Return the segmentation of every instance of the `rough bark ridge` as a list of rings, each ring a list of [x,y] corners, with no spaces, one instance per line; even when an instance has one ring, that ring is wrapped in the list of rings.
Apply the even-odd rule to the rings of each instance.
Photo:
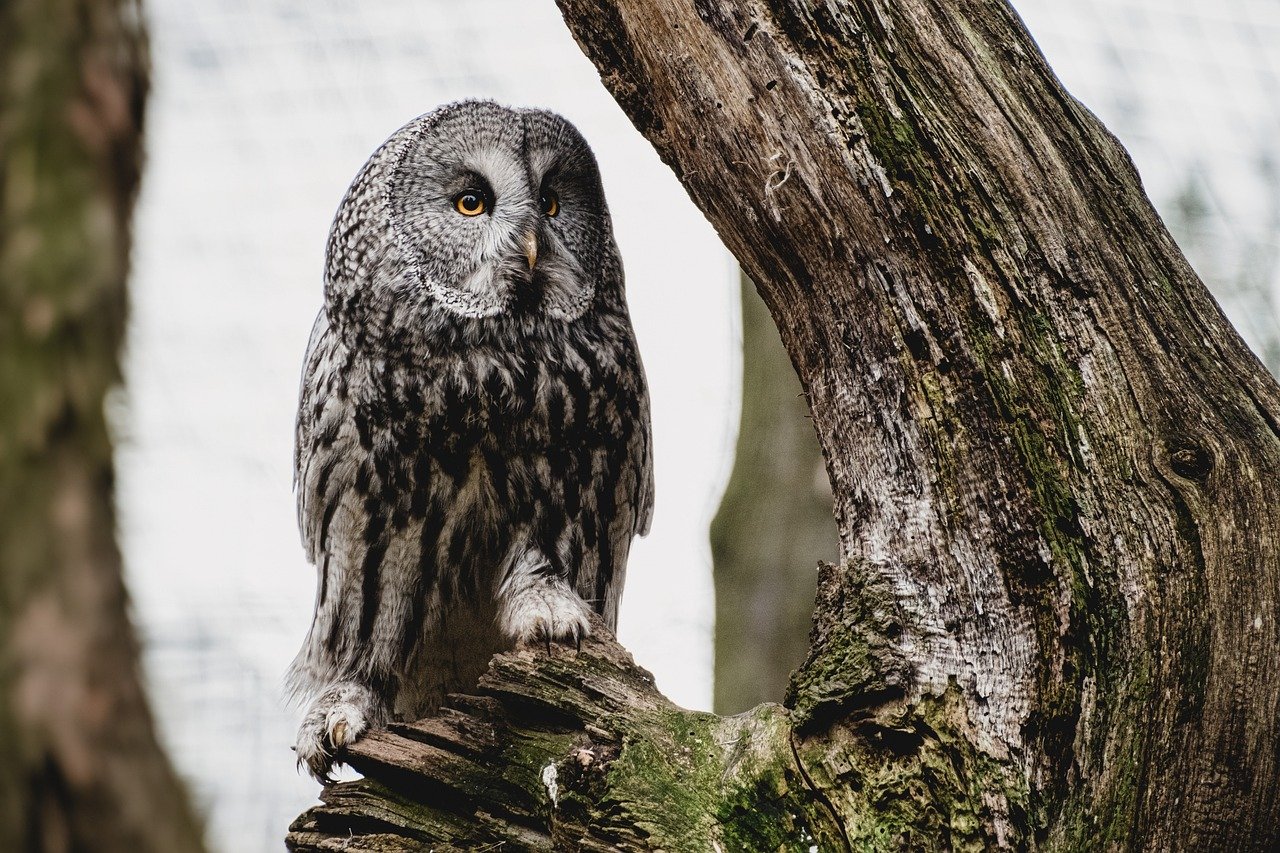
[[[139,6],[128,0],[14,0],[0,3],[0,578],[0,732],[0,850],[188,851],[201,849],[201,832],[173,770],[156,742],[138,671],[136,643],[128,622],[112,502],[113,466],[103,401],[119,380],[118,354],[124,331],[130,219],[139,178],[147,56]]]
[[[677,174],[765,296],[807,393],[835,494],[842,561],[821,572],[812,653],[791,684],[783,729],[794,750],[797,814],[831,814],[837,828],[818,844],[864,849],[1274,849],[1280,842],[1280,637],[1276,609],[1280,557],[1280,389],[1227,323],[1156,217],[1126,154],[1089,112],[1063,91],[1010,7],[998,0],[851,0],[841,3],[660,0],[558,0],[570,26],[617,99]],[[701,814],[691,828],[735,832],[743,819],[682,778],[652,786],[627,814],[649,834],[628,848],[713,849],[723,835],[676,834],[644,814]],[[629,784],[620,758],[664,743],[660,735],[630,730],[603,787]],[[587,788],[587,833],[617,812]],[[593,681],[599,691],[621,676],[566,674],[562,690]],[[798,835],[780,835],[785,849],[802,849]],[[700,758],[691,767],[716,767],[722,754]]]

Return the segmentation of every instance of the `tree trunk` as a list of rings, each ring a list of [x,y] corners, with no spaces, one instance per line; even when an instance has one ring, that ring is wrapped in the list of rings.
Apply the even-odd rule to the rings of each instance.
[[[201,833],[175,775],[156,741],[140,682],[136,643],[127,619],[113,507],[112,449],[104,414],[104,398],[119,381],[118,353],[124,330],[129,221],[139,177],[141,122],[146,89],[146,51],[139,6],[128,0],[12,0],[0,4],[0,341],[0,559],[4,588],[0,600],[0,729],[4,734],[0,765],[0,850],[184,851],[201,849]]]
[[[811,624],[817,562],[834,558],[837,545],[830,488],[802,389],[767,308],[746,276],[741,281],[743,379],[741,415],[733,470],[710,532],[716,599],[714,711],[732,715],[761,703],[781,700],[791,675],[806,655]]]
[[[792,681],[785,710],[767,705],[742,718],[707,718],[670,709],[594,651],[517,671],[502,660],[458,725],[471,732],[490,718],[512,726],[493,742],[433,739],[372,759],[374,742],[357,750],[357,765],[394,789],[396,800],[361,800],[359,820],[341,816],[379,783],[334,790],[309,825],[359,833],[406,819],[437,821],[419,838],[507,840],[507,849],[544,849],[548,838],[629,849],[804,849],[806,835],[821,849],[992,849],[1274,850],[1280,843],[1280,589],[1280,388],[1231,328],[1150,207],[1128,156],[1092,115],[1062,90],[1016,16],[1002,0],[851,0],[841,3],[674,0],[558,0],[572,29],[617,99],[670,165],[760,289],[805,387],[834,491],[842,560],[820,573],[811,655]],[[584,736],[617,749],[574,777],[566,742]],[[467,764],[501,767],[512,789],[492,796]],[[441,796],[411,773],[446,775],[461,798]],[[538,774],[553,759],[560,784],[552,804]],[[537,803],[538,811],[490,808],[497,801]]]

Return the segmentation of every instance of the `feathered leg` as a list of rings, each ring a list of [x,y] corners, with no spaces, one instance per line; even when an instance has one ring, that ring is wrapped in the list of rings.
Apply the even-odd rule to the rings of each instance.
[[[352,742],[372,726],[381,724],[378,706],[370,689],[364,685],[352,682],[339,682],[323,690],[312,700],[300,725],[295,746],[296,759],[300,767],[305,766],[309,773],[324,785],[333,782],[330,774],[337,752]]]
[[[589,620],[591,608],[574,590],[563,575],[556,571],[545,555],[533,547],[513,562],[499,585],[497,594],[499,630],[516,644],[554,641],[578,643],[590,633]]]

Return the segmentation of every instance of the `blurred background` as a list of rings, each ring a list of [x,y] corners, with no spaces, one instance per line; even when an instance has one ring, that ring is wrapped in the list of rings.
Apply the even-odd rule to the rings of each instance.
[[[559,110],[577,124],[596,149],[627,272],[629,300],[652,390],[658,497],[653,532],[633,549],[619,635],[672,699],[688,707],[731,713],[783,696],[787,675],[804,657],[817,561],[837,558],[828,488],[800,389],[763,306],[681,187],[600,84],[549,0],[373,0],[360,4],[294,0],[102,2],[0,0],[1,158],[0,299],[9,336],[0,387],[13,404],[0,424],[1,517],[8,600],[19,601],[39,584],[14,582],[48,555],[18,553],[19,496],[32,494],[17,472],[23,422],[12,411],[61,411],[24,384],[24,366],[50,338],[74,342],[76,329],[44,318],[120,314],[124,236],[108,224],[126,206],[132,183],[128,121],[142,95],[146,31],[150,54],[143,169],[133,222],[128,322],[119,385],[112,365],[88,370],[63,408],[90,422],[103,388],[116,468],[103,442],[88,447],[103,477],[84,493],[115,493],[118,544],[156,732],[173,766],[147,769],[186,787],[210,850],[277,850],[287,823],[316,798],[317,785],[295,772],[290,751],[297,715],[281,705],[281,674],[301,642],[310,617],[315,580],[298,543],[291,486],[293,423],[302,354],[320,300],[323,245],[337,201],[367,156],[398,126],[443,101],[476,95]],[[1020,0],[1014,3],[1064,83],[1123,140],[1166,222],[1241,333],[1274,373],[1280,366],[1280,4],[1263,0],[1076,0]],[[104,282],[95,301],[66,295],[45,308],[30,284],[56,280],[31,247],[29,221],[56,222],[79,190],[95,199],[75,215],[85,235],[82,266]],[[15,177],[30,173],[54,182],[75,170],[31,168],[59,121],[70,121],[93,155],[47,203]],[[70,707],[84,697],[66,686],[19,683],[28,708]],[[76,756],[75,735],[50,727],[54,748]],[[73,774],[37,794],[51,801],[80,783]],[[53,494],[49,505],[75,519],[75,501]],[[93,183],[92,168],[119,172],[109,188]],[[39,645],[56,665],[71,668],[76,661]],[[19,770],[0,770],[0,782],[24,784]],[[93,247],[112,262],[98,269]],[[20,110],[23,91],[38,108]],[[159,804],[141,803],[140,821]]]

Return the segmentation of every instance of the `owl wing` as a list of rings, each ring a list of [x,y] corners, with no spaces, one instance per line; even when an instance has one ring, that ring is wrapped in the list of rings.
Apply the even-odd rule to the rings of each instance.
[[[297,510],[299,527],[308,561],[316,561],[318,520],[313,517],[315,509],[312,491],[302,487],[307,480],[308,467],[313,460],[314,436],[323,414],[323,406],[317,407],[318,390],[314,384],[328,372],[319,366],[332,355],[334,340],[325,338],[328,327],[325,313],[322,309],[315,320],[309,337],[298,394],[299,404],[295,428],[293,487],[297,492]]]
[[[359,564],[363,546],[356,532],[369,521],[365,509],[355,499],[353,484],[371,454],[362,446],[351,422],[346,369],[349,361],[345,347],[331,330],[323,309],[314,323],[304,362],[295,432],[294,479],[299,527],[306,557],[317,571],[317,589],[313,620],[302,648],[290,669],[288,680],[295,695],[318,691],[328,683],[349,675],[339,646],[350,646],[343,636],[343,623],[350,621],[347,589],[351,567]]]
[[[611,630],[616,632],[617,615],[625,578],[625,570],[633,537],[647,535],[651,526],[654,503],[654,482],[651,427],[647,391],[644,381],[643,370],[636,356],[635,374],[638,380],[635,422],[627,437],[624,469],[617,481],[616,498],[619,510],[619,530],[611,532],[614,571],[607,581],[603,594],[604,604],[604,618]]]
[[[598,353],[588,389],[581,389],[589,398],[595,426],[594,435],[575,471],[566,472],[567,491],[564,509],[567,523],[576,535],[567,538],[578,546],[562,556],[578,594],[600,614],[610,629],[614,631],[632,539],[649,531],[653,509],[653,469],[649,401],[643,370],[629,328],[615,364],[603,365]],[[564,377],[570,384],[567,396],[572,400],[580,390],[572,387],[575,378],[570,371]],[[573,481],[584,480],[590,484],[578,500]]]
[[[638,473],[635,486],[631,491],[630,505],[634,519],[633,534],[646,537],[651,527],[654,505],[654,479],[652,449],[652,436],[647,392],[642,385],[640,399],[640,413],[641,428],[634,432],[629,447],[629,455],[630,463]]]
[[[430,507],[417,506],[407,484],[403,458],[385,420],[372,415],[356,402],[359,391],[366,395],[378,382],[367,359],[354,357],[321,313],[314,325],[306,356],[296,428],[295,473],[299,527],[307,559],[316,567],[318,584],[313,621],[306,640],[288,676],[296,692],[307,692],[334,680],[353,679],[385,689],[402,659],[406,623],[417,618],[413,603],[423,600],[419,568],[424,547],[424,516],[439,515],[437,504],[450,498],[423,490],[420,499]]]
[[[373,459],[368,440],[362,440],[353,417],[353,403],[350,390],[356,365],[338,336],[331,331],[326,314],[322,309],[314,324],[308,344],[299,396],[299,406],[295,430],[294,482],[297,498],[298,523],[307,559],[316,566],[324,580],[324,565],[342,545],[341,541],[348,529],[358,527],[361,518],[346,518],[337,530],[332,529],[333,522],[359,473]]]

